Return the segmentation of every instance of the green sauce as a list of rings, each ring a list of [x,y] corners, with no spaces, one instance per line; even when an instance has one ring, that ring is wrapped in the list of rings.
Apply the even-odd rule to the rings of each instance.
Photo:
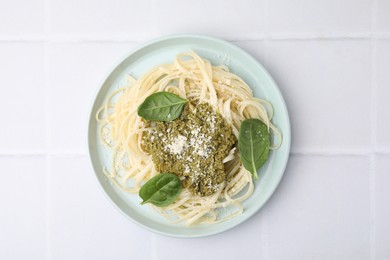
[[[167,172],[173,173],[180,177],[184,186],[190,190],[194,195],[206,196],[215,193],[219,184],[228,179],[224,169],[223,160],[236,143],[236,139],[232,132],[231,126],[229,126],[219,113],[215,112],[209,104],[205,103],[200,103],[192,110],[188,104],[179,118],[173,121],[167,122],[156,122],[146,121],[147,125],[154,130],[144,132],[142,139],[143,149],[151,155],[154,164],[157,170],[162,173]]]

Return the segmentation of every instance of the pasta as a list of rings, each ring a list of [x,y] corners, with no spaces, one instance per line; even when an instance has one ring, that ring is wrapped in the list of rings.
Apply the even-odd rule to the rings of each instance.
[[[207,60],[203,59],[194,52],[190,51],[178,54],[172,64],[164,64],[150,70],[139,79],[129,78],[129,85],[113,92],[99,110],[96,117],[99,123],[99,132],[101,143],[107,147],[112,153],[112,161],[110,166],[104,169],[104,173],[110,181],[124,192],[133,193],[138,193],[143,183],[158,174],[150,157],[142,148],[142,134],[150,129],[143,119],[137,115],[137,110],[141,103],[151,94],[162,91],[168,91],[188,100],[193,105],[206,102],[221,115],[232,128],[233,134],[238,138],[239,129],[242,121],[249,118],[258,118],[266,124],[273,135],[273,141],[271,149],[277,149],[283,140],[280,132],[271,122],[273,114],[272,105],[266,100],[254,97],[250,88],[240,77],[232,73],[224,66],[214,66]],[[187,225],[215,223],[232,218],[243,212],[242,202],[252,195],[254,187],[251,173],[243,167],[237,151],[234,147],[223,161],[230,181],[221,183],[216,192],[209,196],[195,196],[185,189],[174,203],[164,208],[154,208],[174,223],[183,222]]]

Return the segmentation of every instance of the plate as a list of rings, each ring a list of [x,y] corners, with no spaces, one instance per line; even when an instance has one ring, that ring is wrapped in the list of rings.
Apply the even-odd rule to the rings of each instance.
[[[134,50],[112,70],[100,87],[92,106],[88,126],[88,146],[90,159],[97,179],[104,192],[119,211],[132,221],[145,228],[160,234],[176,237],[202,237],[216,234],[232,228],[243,222],[253,215],[264,205],[274,192],[282,177],[288,160],[290,147],[290,127],[288,113],[283,97],[274,81],[261,64],[247,53],[234,45],[219,39],[196,35],[175,35],[154,40],[145,44]],[[252,89],[255,96],[269,100],[274,105],[274,115],[273,122],[282,131],[284,140],[281,147],[277,150],[271,152],[266,164],[259,171],[260,178],[255,184],[255,189],[253,195],[243,203],[244,213],[230,220],[212,225],[186,226],[182,224],[173,224],[160,215],[149,206],[141,206],[139,196],[132,194],[126,194],[115,187],[104,175],[102,169],[110,163],[110,157],[100,144],[98,136],[98,127],[95,117],[97,111],[102,105],[109,93],[124,84],[125,77],[129,74],[137,78],[152,68],[160,64],[172,62],[176,54],[192,49],[202,57],[211,61],[213,65],[226,64],[231,71],[244,79]]]

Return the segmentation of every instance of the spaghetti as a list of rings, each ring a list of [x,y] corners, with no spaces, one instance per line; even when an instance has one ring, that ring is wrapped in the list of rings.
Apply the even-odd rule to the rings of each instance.
[[[122,191],[130,193],[138,193],[143,183],[159,173],[156,169],[149,154],[144,151],[142,145],[142,137],[145,131],[150,131],[151,127],[137,113],[138,106],[151,94],[162,91],[168,91],[188,100],[194,106],[201,103],[207,103],[224,118],[237,139],[242,121],[249,118],[257,118],[264,122],[272,133],[274,141],[270,149],[277,149],[283,140],[280,132],[271,122],[273,114],[272,106],[268,101],[254,97],[250,88],[240,77],[232,73],[224,66],[214,66],[207,60],[201,58],[193,51],[178,54],[172,64],[165,64],[152,69],[137,80],[130,78],[129,85],[113,92],[99,110],[96,117],[99,123],[99,133],[101,141],[112,153],[112,160],[110,169],[104,169],[105,175]],[[174,203],[164,208],[155,207],[159,212],[170,220],[176,222],[183,222],[187,225],[213,223],[222,221],[235,217],[243,212],[242,202],[252,195],[254,186],[251,173],[242,166],[237,149],[233,148],[223,161],[225,170],[229,180],[222,183],[218,186],[214,194],[207,196],[198,196],[185,189]]]

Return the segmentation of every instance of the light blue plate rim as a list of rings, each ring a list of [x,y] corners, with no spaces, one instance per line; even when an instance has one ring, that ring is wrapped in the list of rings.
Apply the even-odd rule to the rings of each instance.
[[[121,59],[110,71],[99,86],[95,94],[91,103],[87,131],[88,141],[87,145],[90,164],[101,189],[109,201],[111,201],[115,208],[126,217],[138,225],[150,231],[163,235],[181,238],[193,238],[204,237],[218,234],[233,228],[244,222],[260,210],[273,194],[280,182],[286,168],[289,157],[291,142],[291,129],[287,106],[279,89],[274,80],[262,65],[248,53],[235,45],[223,40],[209,36],[189,34],[176,34],[158,38],[147,42],[132,50]],[[99,176],[96,159],[96,146],[100,146],[93,139],[93,133],[96,129],[95,117],[98,97],[108,93],[102,93],[102,89],[111,77],[116,71],[121,69],[122,63],[127,59],[143,51],[144,49],[154,45],[157,46],[165,41],[174,40],[182,40],[180,39],[200,40],[221,46],[221,50],[227,48],[239,54],[243,59],[249,61],[257,67],[256,69],[264,75],[273,93],[280,104],[276,113],[283,117],[283,142],[282,147],[273,153],[280,153],[280,161],[278,164],[278,171],[272,178],[272,186],[267,187],[267,192],[262,197],[262,202],[257,204],[251,203],[251,211],[224,222],[225,224],[216,228],[212,225],[199,232],[192,232],[176,233],[173,231],[161,230],[148,224],[136,219],[123,209],[119,203],[113,199],[113,194],[110,189],[116,189],[100,176]],[[184,226],[182,228],[190,231],[192,229]]]

